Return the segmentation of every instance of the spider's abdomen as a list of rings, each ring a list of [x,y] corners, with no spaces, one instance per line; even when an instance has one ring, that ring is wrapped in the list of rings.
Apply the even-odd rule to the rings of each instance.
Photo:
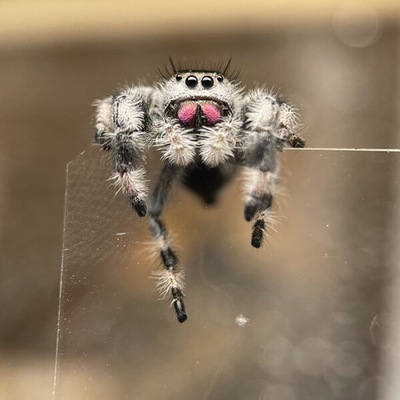
[[[177,117],[181,125],[190,128],[198,128],[202,126],[206,126],[211,127],[215,125],[220,121],[222,112],[219,105],[213,101],[199,100],[197,101],[190,101],[182,102],[179,107],[177,111]]]
[[[207,204],[213,204],[216,202],[219,191],[225,184],[231,180],[236,171],[235,167],[231,165],[226,165],[215,167],[211,167],[207,166],[202,163],[195,163],[185,170],[182,180],[183,184],[189,189],[195,193]]]

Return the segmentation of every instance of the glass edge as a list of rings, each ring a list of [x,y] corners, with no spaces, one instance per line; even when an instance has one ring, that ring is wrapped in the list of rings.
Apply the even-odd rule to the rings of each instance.
[[[62,306],[63,284],[64,267],[65,249],[65,236],[67,216],[68,184],[69,170],[74,160],[72,160],[67,163],[65,170],[65,184],[64,203],[63,224],[61,254],[60,276],[59,281],[59,289],[57,322],[56,335],[55,362],[54,363],[53,389],[52,396],[53,400],[56,400],[57,396],[56,394],[57,390],[57,382],[59,367],[58,360],[59,362],[59,357],[61,338],[61,328]],[[78,157],[82,156],[86,151],[82,151]]]

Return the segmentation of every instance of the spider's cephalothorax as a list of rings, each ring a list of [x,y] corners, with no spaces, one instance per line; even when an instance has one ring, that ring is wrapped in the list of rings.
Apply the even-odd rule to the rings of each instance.
[[[126,195],[137,214],[142,217],[148,213],[151,230],[164,268],[158,273],[159,279],[158,286],[163,295],[169,294],[179,322],[184,322],[187,318],[183,297],[183,273],[166,227],[160,218],[163,208],[174,182],[179,181],[209,204],[214,202],[220,189],[235,173],[237,165],[242,165],[246,176],[244,216],[247,221],[253,221],[251,245],[259,249],[267,231],[273,198],[279,176],[279,165],[277,154],[286,145],[294,147],[304,147],[304,140],[298,134],[299,126],[296,110],[271,92],[260,88],[245,93],[236,80],[229,72],[229,63],[223,68],[206,69],[176,68],[171,59],[172,70],[155,87],[141,86],[128,87],[105,99],[97,101],[95,142],[102,145],[103,149],[112,153],[114,162],[113,178],[118,188]],[[159,149],[164,165],[147,209],[147,189],[144,169],[146,152],[152,145]]]

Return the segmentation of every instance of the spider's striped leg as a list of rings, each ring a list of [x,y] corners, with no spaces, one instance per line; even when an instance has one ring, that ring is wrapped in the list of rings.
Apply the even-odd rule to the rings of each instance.
[[[283,101],[277,99],[279,104],[279,110],[275,124],[275,133],[276,137],[282,141],[282,145],[286,145],[295,148],[305,148],[305,140],[299,133],[301,126],[299,123],[299,119],[297,111],[294,107]]]
[[[178,321],[182,323],[187,319],[187,316],[183,299],[184,277],[179,265],[179,261],[175,251],[172,247],[170,236],[166,227],[159,217],[163,210],[165,204],[174,182],[180,174],[181,168],[175,165],[166,163],[160,175],[158,183],[153,193],[149,211],[149,220],[151,232],[155,240],[163,266],[163,270],[157,274],[159,278],[158,288],[165,297],[169,292],[172,298],[172,304],[176,313]]]
[[[143,156],[140,150],[135,144],[134,135],[142,135],[144,134],[135,132],[131,134],[120,132],[115,135],[113,142],[114,152],[114,166],[115,172],[112,177],[116,185],[127,197],[130,203],[140,217],[146,216],[147,208],[145,198],[147,194],[147,187],[145,181],[145,171],[143,167]]]
[[[294,147],[304,147],[305,143],[303,138],[298,135],[299,125],[297,110],[274,94],[263,89],[256,89],[249,93],[244,104],[246,142],[245,140],[244,162],[249,171],[246,188],[246,202],[244,213],[246,220],[254,220],[251,244],[256,248],[260,247],[271,219],[271,207],[274,195],[279,178],[279,162],[277,154],[286,145]]]
[[[254,220],[251,243],[254,248],[260,248],[266,233],[268,223],[271,219],[271,208],[275,191],[279,178],[279,164],[277,156],[277,145],[274,138],[266,133],[259,137],[248,153],[246,159],[247,166],[245,169],[246,176],[244,217],[248,221]]]
[[[145,171],[143,165],[143,155],[141,147],[145,144],[136,145],[138,141],[142,140],[143,132],[135,132],[131,133],[127,132],[106,132],[96,131],[95,138],[95,143],[102,144],[104,150],[112,153],[114,164],[114,172],[110,178],[114,183],[118,190],[123,192],[128,199],[131,205],[140,217],[146,216],[147,206],[145,200],[148,191],[145,179]]]
[[[96,125],[95,142],[101,144],[104,150],[108,151],[112,154],[114,163],[114,173],[112,177],[118,189],[124,193],[139,216],[143,217],[147,211],[145,199],[147,192],[145,180],[144,159],[144,151],[148,144],[146,129],[146,115],[145,99],[151,95],[151,88],[139,87],[141,88],[128,88],[113,96],[95,102],[96,108]]]

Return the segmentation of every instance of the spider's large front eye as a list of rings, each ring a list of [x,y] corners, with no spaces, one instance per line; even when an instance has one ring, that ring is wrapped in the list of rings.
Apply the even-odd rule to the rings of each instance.
[[[204,76],[201,81],[202,85],[205,89],[208,89],[212,87],[214,83],[214,80],[209,76]]]
[[[196,76],[192,75],[191,75],[187,77],[185,82],[187,86],[188,87],[192,89],[196,87],[198,83],[198,80]]]

